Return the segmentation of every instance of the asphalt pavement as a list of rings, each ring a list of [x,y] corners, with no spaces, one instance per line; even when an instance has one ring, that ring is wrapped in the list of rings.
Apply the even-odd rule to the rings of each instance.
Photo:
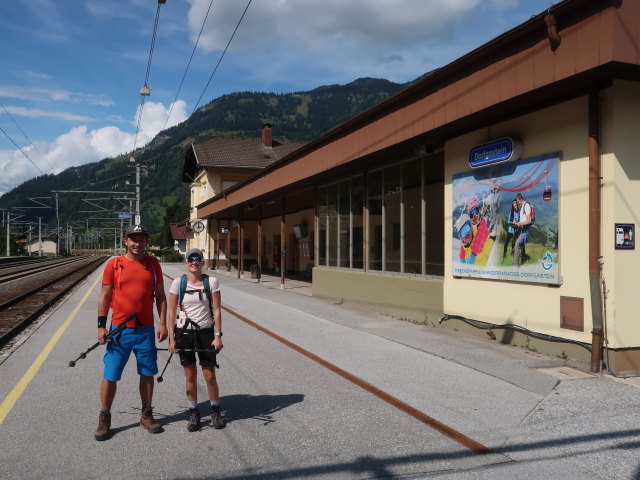
[[[96,348],[72,368],[67,365],[95,342],[95,314],[99,290],[99,273],[92,274],[67,300],[45,316],[0,357],[0,470],[3,478],[112,478],[377,478],[510,479],[531,476],[554,479],[640,479],[640,422],[638,418],[638,378],[622,379],[589,373],[587,364],[544,355],[433,325],[418,325],[312,297],[310,284],[287,279],[282,289],[278,277],[237,278],[235,272],[207,272],[218,277],[222,288],[224,348],[218,358],[222,408],[228,427],[215,431],[207,422],[201,432],[187,433],[183,376],[177,358],[167,364],[167,352],[159,352],[159,368],[167,367],[163,382],[155,385],[154,412],[165,431],[153,436],[138,426],[140,409],[134,360],[129,361],[112,409],[114,434],[107,442],[97,442],[92,438],[97,423],[103,347]],[[183,273],[183,265],[163,264],[164,273],[171,278]],[[202,382],[199,391],[202,413],[209,414]]]

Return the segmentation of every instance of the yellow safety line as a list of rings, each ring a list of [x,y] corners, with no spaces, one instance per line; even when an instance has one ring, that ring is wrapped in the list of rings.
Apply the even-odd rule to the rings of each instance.
[[[19,398],[26,389],[35,376],[38,371],[45,361],[51,351],[94,289],[103,276],[99,274],[93,284],[76,307],[62,325],[58,329],[30,367],[9,394],[5,398],[0,405],[0,426]]]

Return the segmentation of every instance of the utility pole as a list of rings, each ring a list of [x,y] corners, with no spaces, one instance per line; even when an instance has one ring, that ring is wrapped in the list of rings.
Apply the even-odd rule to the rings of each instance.
[[[41,229],[41,223],[42,217],[38,217],[39,222],[38,223],[38,245],[39,257],[42,257],[42,248]],[[30,251],[31,253],[31,249],[30,247]]]
[[[6,256],[10,258],[10,213],[8,209],[7,211],[6,234]]]
[[[141,223],[140,220],[140,167],[139,163],[136,163],[136,211],[135,224],[138,225]]]
[[[56,255],[60,257],[60,223],[59,219],[58,202],[58,192],[56,192],[56,218],[57,222],[56,235]]]

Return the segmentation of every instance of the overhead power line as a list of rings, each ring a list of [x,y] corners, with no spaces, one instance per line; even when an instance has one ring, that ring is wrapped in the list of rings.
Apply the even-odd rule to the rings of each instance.
[[[0,131],[14,144],[29,161],[42,175],[46,175],[33,161],[21,147],[17,145],[15,141],[8,135],[2,127],[0,127]]]
[[[0,107],[1,105],[5,112],[13,122],[23,135],[25,138],[38,153],[42,158],[47,165],[51,170],[52,173],[54,173],[54,169],[53,168],[48,162],[44,156],[39,150],[34,143],[30,140],[11,114],[8,111],[2,103],[1,101],[0,103]]]
[[[172,103],[171,104],[167,117],[161,130],[164,130],[166,126],[172,112],[174,106],[178,98],[191,63],[195,53],[204,28],[210,11],[214,0],[211,0],[205,16],[202,23],[200,30],[189,59],[176,94]]]
[[[225,47],[224,50],[219,58],[217,63],[204,88],[192,112],[192,114],[195,112],[198,106],[208,87],[219,67],[228,49],[230,44],[234,37],[249,7],[253,0],[249,0],[236,26]]]
[[[137,124],[136,132],[133,149],[134,150],[136,149],[138,134],[139,134],[145,100],[145,95],[148,95],[149,88],[148,83],[153,55],[154,51],[158,25],[159,21],[160,9],[163,2],[159,0],[157,6],[150,48],[144,82],[141,91],[141,102]]]
[[[249,8],[253,0],[249,0],[230,37],[213,70],[195,105],[193,110],[190,115],[191,116],[197,109],[199,104],[218,69],[227,51]],[[168,157],[167,155],[159,165],[156,172],[150,181],[150,183],[156,180],[156,178],[161,171]],[[181,130],[178,134],[178,138],[186,126],[186,121],[185,121]],[[209,12],[207,11],[207,16]]]

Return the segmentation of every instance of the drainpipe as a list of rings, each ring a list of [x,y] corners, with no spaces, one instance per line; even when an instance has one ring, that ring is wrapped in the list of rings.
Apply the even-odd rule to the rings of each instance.
[[[593,331],[592,334],[591,372],[599,372],[602,359],[603,324],[603,309],[600,285],[600,246],[601,240],[600,236],[601,228],[601,180],[600,135],[599,89],[594,89],[589,94],[589,133],[588,144],[589,166],[589,275]]]

